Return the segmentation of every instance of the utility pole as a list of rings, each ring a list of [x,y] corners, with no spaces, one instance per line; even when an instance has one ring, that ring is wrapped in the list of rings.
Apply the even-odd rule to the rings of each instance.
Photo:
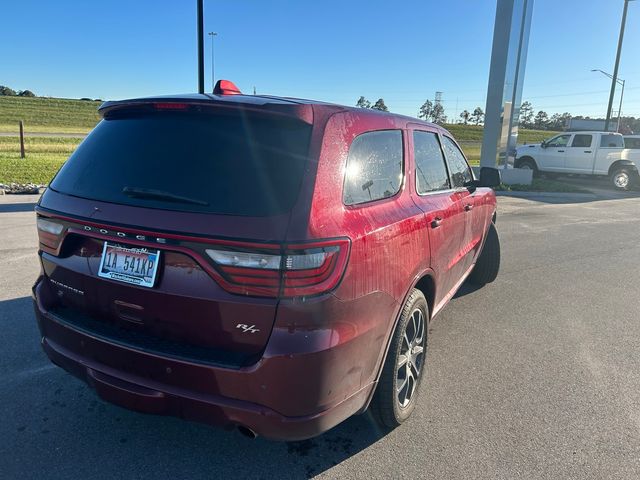
[[[624,91],[625,85],[625,80],[617,78],[616,83],[622,87],[621,91],[619,107],[617,118],[617,126],[616,131],[619,131],[620,127],[621,113],[623,102]],[[592,69],[591,72],[599,72],[603,74],[613,80],[613,75],[610,74],[600,69]]]
[[[198,93],[204,94],[204,42],[203,33],[204,29],[203,8],[203,0],[197,0],[197,44],[198,66]]]
[[[211,38],[211,68],[212,88],[212,92],[215,87],[214,63],[214,37],[218,35],[217,32],[208,32],[208,34]]]
[[[620,30],[615,63],[613,74],[609,99],[605,123],[605,131],[609,131],[609,125],[611,117],[612,109],[616,86],[620,59],[625,27],[628,7],[629,2],[634,0],[624,0],[624,4]]]

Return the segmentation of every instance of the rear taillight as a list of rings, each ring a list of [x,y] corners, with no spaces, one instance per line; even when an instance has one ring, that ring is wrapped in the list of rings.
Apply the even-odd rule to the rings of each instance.
[[[222,278],[222,287],[231,292],[245,295],[295,297],[316,295],[330,291],[338,285],[347,263],[349,244],[348,239],[338,239],[311,243],[287,245],[283,247],[272,246],[263,249],[243,248],[242,244],[222,246],[205,250]]]
[[[42,248],[49,253],[55,254],[58,250],[64,229],[64,224],[39,216],[37,219],[37,227],[39,239]]]

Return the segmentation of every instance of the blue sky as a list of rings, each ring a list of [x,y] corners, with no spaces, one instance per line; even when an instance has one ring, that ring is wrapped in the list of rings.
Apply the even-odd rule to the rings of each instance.
[[[484,109],[496,0],[314,1],[205,0],[206,31],[216,31],[216,76],[233,80],[243,91],[293,96],[353,104],[361,94],[373,101],[382,96],[393,112],[415,115],[422,101],[433,98],[436,90],[442,91],[446,113],[450,116],[479,105]],[[0,58],[0,83],[16,89],[30,89],[40,95],[110,99],[196,91],[195,0],[123,0],[97,1],[59,0],[53,1],[15,0],[3,3],[0,36],[3,52]],[[531,100],[535,110],[604,116],[610,83],[606,77],[589,69],[598,68],[612,72],[623,0],[535,0],[523,99]],[[627,82],[623,112],[638,117],[640,112],[640,0],[630,3],[620,74]],[[210,43],[207,37],[207,83],[210,79]]]

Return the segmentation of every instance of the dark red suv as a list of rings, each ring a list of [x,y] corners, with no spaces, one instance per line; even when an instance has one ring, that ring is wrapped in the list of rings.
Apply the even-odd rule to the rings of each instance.
[[[137,411],[168,415],[240,429],[246,435],[292,440],[315,436],[369,407],[384,425],[392,428],[407,419],[414,408],[426,357],[427,323],[441,310],[467,277],[478,285],[493,281],[499,270],[499,244],[495,226],[496,200],[492,189],[498,171],[485,168],[477,181],[452,136],[441,127],[403,116],[297,99],[242,95],[223,81],[214,93],[108,102],[99,108],[103,119],[60,170],[36,207],[42,272],[32,291],[44,349],[51,361],[87,382],[103,399]]]

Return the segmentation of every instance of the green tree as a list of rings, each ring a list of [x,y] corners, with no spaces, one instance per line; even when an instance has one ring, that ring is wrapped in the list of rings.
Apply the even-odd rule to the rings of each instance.
[[[365,108],[371,108],[371,102],[367,100],[364,96],[360,96],[356,104],[356,107]]]
[[[9,87],[0,85],[0,95],[3,96],[15,96],[16,94],[16,92],[12,89]]]
[[[563,130],[567,125],[570,118],[571,120],[571,114],[567,112],[561,113],[563,114],[556,113],[551,116],[546,127],[551,130]]]
[[[461,120],[462,118],[462,123],[465,125],[467,125],[471,116],[471,113],[467,110],[465,109],[460,115]]]
[[[431,118],[433,123],[441,124],[446,122],[446,118],[447,118],[444,113],[444,108],[441,103],[434,103]]]
[[[535,115],[534,120],[534,124],[537,129],[544,129],[547,127],[549,120],[548,114],[545,112],[541,110]]]
[[[28,90],[23,90],[18,92],[18,96],[25,97],[34,97],[36,96],[32,91]]]
[[[477,106],[474,110],[471,116],[472,119],[475,125],[478,125],[483,122],[484,118],[484,112],[481,107]]]
[[[388,112],[388,109],[384,102],[385,101],[381,98],[379,98],[371,108],[374,109],[381,111]]]
[[[521,104],[520,110],[519,121],[519,125],[524,128],[531,128],[534,114],[531,102],[526,101]]]
[[[430,121],[432,117],[433,109],[433,104],[430,100],[426,100],[422,105],[419,110],[418,114],[418,118],[422,119],[426,121]]]

